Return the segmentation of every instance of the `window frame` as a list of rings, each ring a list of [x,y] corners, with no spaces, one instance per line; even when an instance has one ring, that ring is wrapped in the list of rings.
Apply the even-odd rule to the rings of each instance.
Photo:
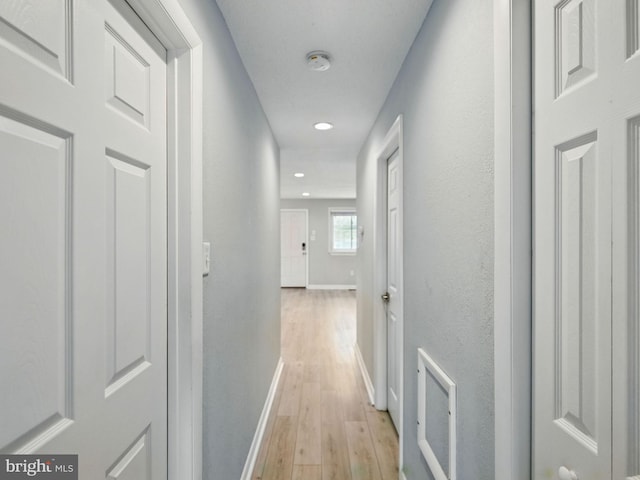
[[[328,212],[328,250],[330,255],[356,255],[358,246],[357,221],[356,207],[329,207]],[[334,248],[334,218],[337,216],[348,216],[356,218],[354,229],[354,237],[355,247],[348,249],[342,249]]]

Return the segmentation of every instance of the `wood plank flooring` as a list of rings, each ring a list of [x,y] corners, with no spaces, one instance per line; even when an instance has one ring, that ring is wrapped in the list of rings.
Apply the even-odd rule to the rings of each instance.
[[[379,412],[368,403],[368,396],[357,365],[353,348],[355,341],[356,307],[355,292],[295,289],[282,289],[282,356],[285,364],[252,478],[258,480],[398,480],[398,438],[387,412]]]

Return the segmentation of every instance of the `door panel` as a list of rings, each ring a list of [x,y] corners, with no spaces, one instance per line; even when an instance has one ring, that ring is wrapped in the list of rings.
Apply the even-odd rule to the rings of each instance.
[[[534,9],[535,66],[534,239],[534,478],[559,478],[559,467],[574,471],[579,479],[625,479],[640,476],[638,465],[638,364],[638,232],[637,122],[640,112],[640,67],[638,63],[638,0],[601,1],[597,0],[537,0]]]
[[[557,204],[555,257],[557,270],[555,292],[557,315],[553,335],[556,340],[555,379],[555,411],[553,415],[555,425],[596,454],[602,448],[599,444],[601,417],[607,411],[598,412],[598,390],[599,380],[606,384],[607,379],[601,377],[600,366],[599,352],[607,353],[608,349],[599,336],[604,335],[598,321],[610,322],[609,312],[610,266],[606,258],[610,253],[610,223],[606,218],[610,209],[610,179],[598,158],[596,134],[592,133],[557,148],[556,197]],[[608,441],[609,435],[605,434],[604,439]]]
[[[136,16],[121,3],[118,11],[106,3],[102,42],[104,80],[101,101],[105,119],[104,140],[101,168],[105,181],[105,211],[106,315],[102,350],[105,354],[104,412],[110,423],[103,423],[102,428],[107,429],[114,423],[118,426],[105,459],[114,478],[166,478],[166,234],[166,53]]]
[[[605,119],[610,116],[606,93],[610,83],[607,66],[595,52],[602,51],[607,6],[593,0],[536,1],[535,12],[535,174],[534,347],[534,478],[559,478],[560,467],[575,471],[581,479],[606,479],[611,475],[611,193],[611,133]]]
[[[613,478],[638,480],[640,476],[640,301],[639,295],[640,283],[640,94],[638,86],[640,82],[639,22],[640,9],[638,0],[629,0],[624,2],[614,2],[612,7],[614,19],[618,19],[616,36],[619,47],[613,65],[615,86],[612,97],[614,130],[613,158],[615,163],[614,192],[615,205],[620,207],[613,210],[614,232],[614,267],[613,342],[614,346],[613,375],[613,419],[614,423],[613,446]]]
[[[148,428],[132,445],[128,447],[116,464],[107,472],[106,480],[152,480],[150,465],[152,460],[150,444],[150,432]]]
[[[563,0],[555,5],[556,56],[556,98],[587,80],[595,77],[597,73],[596,60],[596,22],[598,14],[596,10],[596,0]]]
[[[72,320],[68,314],[71,296],[66,288],[71,274],[69,251],[71,230],[68,210],[70,203],[69,171],[71,151],[69,137],[54,128],[23,117],[15,120],[16,112],[0,111],[0,144],[2,148],[2,174],[0,178],[0,222],[3,232],[0,236],[0,262],[3,271],[0,289],[0,310],[5,321],[0,342],[1,353],[0,374],[5,386],[10,386],[11,395],[4,394],[0,400],[0,412],[5,412],[0,425],[0,445],[14,446],[28,441],[53,428],[60,428],[68,423],[73,401],[69,389],[72,384],[72,370],[67,358],[70,347]],[[19,302],[15,299],[29,299]]]
[[[35,64],[63,77],[71,81],[71,69],[72,47],[71,43],[72,23],[71,0],[52,2],[41,2],[35,8],[30,2],[22,1],[6,1],[0,3],[0,37],[3,41],[4,46],[17,52],[24,58],[28,59]]]
[[[628,201],[629,209],[613,215],[621,227],[615,233],[621,247],[614,257],[616,264],[616,275],[614,279],[616,306],[614,310],[614,366],[614,478],[628,478],[636,480],[640,477],[640,301],[638,290],[640,286],[640,203],[639,199],[640,173],[640,117],[636,116],[627,121],[627,141],[628,147],[626,157],[629,177],[628,191],[624,190],[619,195],[621,201]]]
[[[1,311],[10,313],[6,334],[0,340],[0,371],[2,381],[16,387],[0,400],[0,449],[4,452],[45,453],[77,453],[83,478],[166,478],[167,417],[166,324],[166,60],[163,48],[123,1],[33,2],[17,0],[0,4],[0,62],[10,75],[0,75],[0,144],[3,172],[0,178],[0,220],[4,233],[0,238],[0,252],[3,268],[0,287]]]
[[[399,413],[401,398],[401,379],[402,331],[401,327],[402,313],[401,269],[399,252],[401,231],[399,222],[401,194],[398,152],[396,151],[388,161],[387,184],[387,291],[389,298],[387,305],[387,393],[388,411],[398,431],[399,429]]]
[[[107,155],[107,243],[107,322],[106,335],[107,361],[107,396],[124,377],[131,378],[134,371],[139,371],[149,365],[150,351],[150,308],[148,290],[150,285],[149,272],[150,239],[149,234],[149,220],[150,171],[149,166],[142,167]]]

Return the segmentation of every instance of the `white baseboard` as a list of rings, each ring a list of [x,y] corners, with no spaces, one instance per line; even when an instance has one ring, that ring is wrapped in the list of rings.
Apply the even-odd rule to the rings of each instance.
[[[368,395],[370,404],[375,406],[375,390],[360,351],[358,343],[357,342],[354,346],[355,355]]]
[[[263,408],[245,464],[240,480],[250,480],[252,476],[262,442],[266,427],[275,397],[277,388],[284,365],[282,358],[280,358],[276,367],[270,388]]]
[[[356,289],[356,285],[309,285],[305,288],[312,290],[354,290]]]
[[[400,476],[401,480],[407,480],[405,473],[402,471],[400,471]]]

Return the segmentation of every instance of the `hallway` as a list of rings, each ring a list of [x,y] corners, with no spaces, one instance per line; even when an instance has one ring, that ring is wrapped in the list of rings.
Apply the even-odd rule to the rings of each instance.
[[[531,71],[531,2],[508,0],[323,1],[147,0],[0,0],[0,150],[4,169],[0,181],[0,307],[2,311],[0,453],[77,455],[81,480],[107,476],[161,480],[423,479],[446,467],[460,479],[531,480],[531,352],[531,213],[544,211],[531,206],[531,85],[543,81],[549,102],[600,83],[602,67],[640,65],[628,27],[640,28],[640,17],[633,15],[605,39],[620,52],[602,54],[593,9],[607,13],[607,3],[593,0],[545,0],[541,15],[549,24],[532,37],[550,42],[547,71]],[[611,255],[607,229],[615,227],[619,245],[630,245],[640,209],[627,207],[622,196],[639,191],[640,101],[602,102],[600,110],[627,108],[614,127],[594,123],[596,113],[565,124],[571,131],[533,151],[547,151],[546,166],[558,165],[562,155],[571,159],[571,176],[550,168],[545,183],[551,193],[533,197],[567,204],[542,215],[551,230],[562,225],[568,242],[547,242],[550,272],[546,285],[582,292],[581,272],[605,287],[613,264],[622,293],[639,291],[625,267],[640,273],[640,263]],[[594,379],[614,373],[616,426],[590,430],[614,432],[617,468],[636,460],[640,435],[627,435],[628,423],[640,433],[640,394],[627,409],[624,388],[640,390],[638,352],[640,329],[635,313],[598,338],[605,349],[619,342],[625,369],[585,363],[585,399],[598,397],[603,419],[614,420]],[[399,440],[388,416],[369,405],[370,380],[380,395],[387,391],[385,367],[375,362],[389,345],[382,296],[390,281],[402,287],[400,325],[402,350],[397,389],[402,416]],[[427,353],[455,386],[456,418],[447,411],[448,391],[431,389],[437,403],[427,435],[433,445],[449,446],[448,462],[426,462],[415,428],[426,404],[413,369],[418,348]],[[306,256],[305,290],[280,290],[282,209],[307,210],[306,237],[293,245]],[[573,341],[565,351],[572,367],[580,365],[582,345]],[[386,251],[393,250],[403,271],[390,279]],[[637,0],[618,1],[616,14],[637,13]],[[620,151],[615,170],[605,154],[615,142]],[[557,471],[568,462],[543,461],[540,472]],[[389,216],[389,189],[398,191],[398,208]],[[557,381],[548,381],[548,401],[562,378],[556,367]],[[577,175],[585,151],[588,176]],[[606,458],[613,442],[598,438]],[[575,314],[566,320],[572,329],[583,320]],[[584,203],[586,217],[569,213]],[[630,165],[634,181],[622,178]],[[399,227],[389,239],[389,222]]]
[[[358,480],[396,480],[398,476],[398,437],[386,412],[378,412],[369,403],[366,390],[356,363],[353,347],[355,340],[356,300],[355,291],[289,289],[282,289],[282,356],[285,365],[253,475],[253,480]]]

